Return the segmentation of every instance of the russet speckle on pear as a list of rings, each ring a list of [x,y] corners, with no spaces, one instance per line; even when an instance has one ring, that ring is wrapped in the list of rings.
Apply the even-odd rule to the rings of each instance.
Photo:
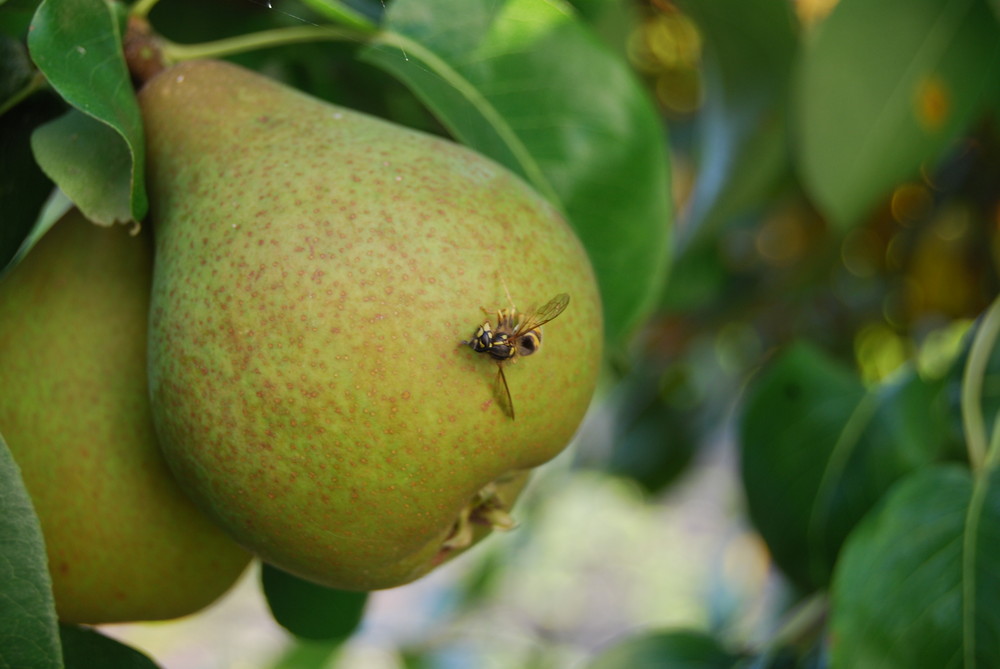
[[[156,76],[140,93],[148,143],[151,219],[157,242],[150,344],[150,381],[157,425],[169,462],[192,495],[243,544],[277,566],[319,583],[347,589],[378,589],[410,582],[465,547],[453,541],[466,518],[479,538],[489,530],[480,512],[468,513],[491,490],[490,512],[509,508],[531,469],[551,459],[568,444],[583,417],[595,386],[603,346],[600,301],[588,258],[560,214],[507,170],[456,144],[327,104],[231,64],[206,61],[181,64]],[[505,285],[519,310],[531,310],[563,291],[573,296],[569,308],[545,328],[545,345],[539,353],[506,369],[518,420],[500,411],[494,393],[495,364],[462,344],[483,320],[483,310],[509,306]]]

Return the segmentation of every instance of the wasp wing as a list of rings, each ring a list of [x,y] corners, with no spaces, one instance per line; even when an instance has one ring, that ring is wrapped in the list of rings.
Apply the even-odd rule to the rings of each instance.
[[[570,298],[567,293],[562,293],[557,295],[541,307],[530,313],[520,322],[511,337],[514,338],[522,334],[538,328],[552,320],[562,313],[568,305]]]
[[[498,363],[498,370],[494,382],[494,395],[502,411],[513,420],[515,418],[513,404],[511,395],[503,369],[502,365]]]

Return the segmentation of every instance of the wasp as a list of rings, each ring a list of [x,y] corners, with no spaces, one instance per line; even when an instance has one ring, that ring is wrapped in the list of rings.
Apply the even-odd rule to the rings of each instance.
[[[523,315],[519,315],[515,307],[496,310],[496,324],[494,328],[488,319],[478,327],[472,339],[462,343],[469,345],[475,352],[487,354],[496,361],[498,368],[494,383],[494,393],[500,402],[503,410],[514,420],[515,415],[510,391],[504,372],[504,362],[516,362],[516,358],[532,355],[540,349],[542,340],[541,326],[551,321],[563,312],[569,303],[569,294],[560,293],[539,308]]]

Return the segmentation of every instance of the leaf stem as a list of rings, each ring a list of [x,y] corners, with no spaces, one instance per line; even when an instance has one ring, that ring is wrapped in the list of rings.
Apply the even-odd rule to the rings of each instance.
[[[149,13],[159,0],[137,0],[129,9],[129,15],[145,19]]]
[[[761,646],[751,649],[755,655],[764,655],[782,648],[791,646],[800,647],[808,647],[823,632],[829,609],[829,603],[828,596],[823,593],[817,593],[802,602],[791,611],[773,636]]]
[[[1000,296],[998,296],[985,313],[976,332],[966,364],[961,391],[961,406],[963,425],[971,467],[976,472],[980,472],[986,463],[987,455],[987,443],[986,428],[982,410],[982,386],[990,356],[995,346],[1000,328]],[[991,452],[1000,449],[998,440],[994,439],[988,448]],[[996,453],[990,453],[990,460],[995,459]]]
[[[304,4],[327,19],[335,23],[346,27],[368,32],[374,32],[379,27],[361,14],[348,7],[342,3],[335,0],[303,0]]]
[[[12,95],[0,105],[0,116],[1,116],[34,93],[44,88],[48,85],[48,81],[42,73],[36,71],[29,81],[20,89]]]
[[[164,58],[168,63],[189,60],[222,57],[259,49],[297,43],[324,41],[347,41],[362,42],[368,40],[372,33],[334,26],[309,25],[272,29],[209,42],[187,45],[174,43],[167,40],[161,40],[161,47]]]

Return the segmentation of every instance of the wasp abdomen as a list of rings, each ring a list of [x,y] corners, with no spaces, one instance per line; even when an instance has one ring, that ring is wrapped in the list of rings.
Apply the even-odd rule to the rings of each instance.
[[[541,347],[542,335],[541,329],[534,329],[519,336],[516,343],[517,347],[517,354],[520,356],[528,356],[538,351]]]

